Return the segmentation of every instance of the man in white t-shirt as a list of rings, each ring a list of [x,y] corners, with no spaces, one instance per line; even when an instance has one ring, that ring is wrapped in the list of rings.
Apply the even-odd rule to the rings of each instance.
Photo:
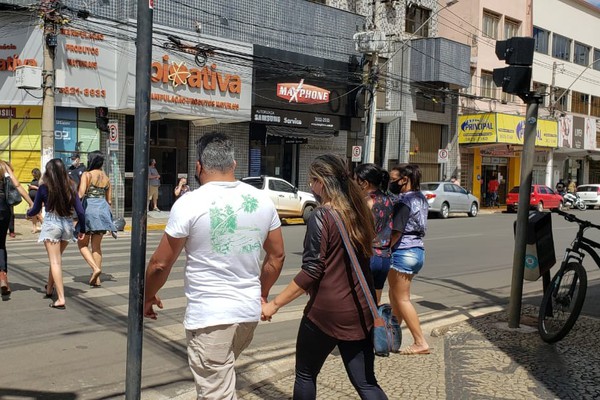
[[[184,247],[186,254],[184,281],[187,304],[184,321],[186,331],[189,363],[196,383],[198,399],[236,399],[234,361],[250,343],[261,314],[261,302],[266,302],[270,290],[280,274],[284,259],[284,250],[280,222],[273,202],[261,191],[235,179],[234,172],[236,164],[231,140],[224,134],[215,133],[202,136],[197,145],[196,174],[202,186],[179,199],[172,208],[164,235],[149,262],[146,274],[144,317],[157,319],[154,304],[162,309],[162,302],[156,294],[165,283],[173,265]],[[262,248],[266,253],[261,266],[260,257]]]

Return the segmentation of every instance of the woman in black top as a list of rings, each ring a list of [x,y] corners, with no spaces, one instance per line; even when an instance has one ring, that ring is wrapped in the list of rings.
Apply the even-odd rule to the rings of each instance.
[[[12,216],[12,207],[7,204],[5,191],[6,185],[6,180],[10,179],[12,183],[16,188],[24,199],[28,202],[30,206],[33,204],[27,192],[20,184],[13,171],[9,163],[2,160],[0,160],[0,293],[2,296],[6,296],[10,295],[11,291],[8,281],[7,272],[7,259],[6,240],[7,232]]]

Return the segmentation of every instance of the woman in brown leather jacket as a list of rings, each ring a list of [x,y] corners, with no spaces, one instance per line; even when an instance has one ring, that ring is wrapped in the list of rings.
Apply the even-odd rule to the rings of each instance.
[[[372,241],[375,235],[373,218],[359,186],[348,174],[344,160],[337,156],[329,154],[316,158],[309,168],[309,182],[311,189],[321,206],[315,209],[307,225],[301,270],[287,288],[268,303],[263,304],[262,319],[269,320],[282,307],[307,292],[310,296],[298,332],[296,350],[296,374],[293,399],[316,399],[316,382],[318,374],[327,357],[337,345],[351,382],[362,399],[388,399],[377,383],[374,372],[374,355],[371,337],[373,321],[366,299],[355,274],[338,228],[331,213],[338,213],[349,235],[361,267],[369,285],[370,295],[375,296],[369,258],[372,254]]]

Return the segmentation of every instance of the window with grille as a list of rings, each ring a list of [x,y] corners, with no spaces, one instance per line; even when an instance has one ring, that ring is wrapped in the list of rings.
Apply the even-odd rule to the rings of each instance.
[[[481,96],[486,97],[495,98],[496,94],[496,87],[493,81],[493,77],[492,72],[485,71],[481,71],[480,88]]]
[[[541,28],[534,26],[533,31],[533,36],[535,40],[535,51],[545,54],[548,54],[549,42],[549,32]]]
[[[591,49],[590,46],[588,46],[578,42],[575,42],[574,49],[574,55],[573,62],[580,65],[586,66],[590,63],[589,58],[589,54]]]
[[[517,21],[506,18],[505,17],[504,30],[504,38],[507,39],[517,36],[519,36],[520,27],[521,23]]]
[[[482,30],[485,37],[496,39],[498,38],[498,33],[499,17],[498,15],[487,12],[484,11],[482,21]]]
[[[428,23],[431,16],[431,10],[414,5],[406,7],[406,19],[405,30],[406,32],[424,37],[429,37],[429,28]]]
[[[574,113],[584,114],[588,114],[588,107],[590,102],[590,98],[588,94],[581,93],[574,91],[572,93],[572,100],[571,111]]]
[[[595,96],[591,96],[591,110],[590,114],[593,116],[600,117],[600,97]]]
[[[553,57],[568,61],[570,61],[571,47],[572,40],[565,37],[557,34],[553,34],[552,55]]]

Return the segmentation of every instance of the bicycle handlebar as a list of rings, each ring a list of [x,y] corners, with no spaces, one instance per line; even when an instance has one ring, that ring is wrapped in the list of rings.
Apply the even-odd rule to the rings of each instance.
[[[554,209],[550,212],[556,213],[564,217],[567,221],[571,222],[575,222],[585,227],[585,228],[592,227],[600,230],[600,225],[593,224],[592,222],[584,220],[582,220],[578,218],[573,214],[568,213],[557,209]]]

